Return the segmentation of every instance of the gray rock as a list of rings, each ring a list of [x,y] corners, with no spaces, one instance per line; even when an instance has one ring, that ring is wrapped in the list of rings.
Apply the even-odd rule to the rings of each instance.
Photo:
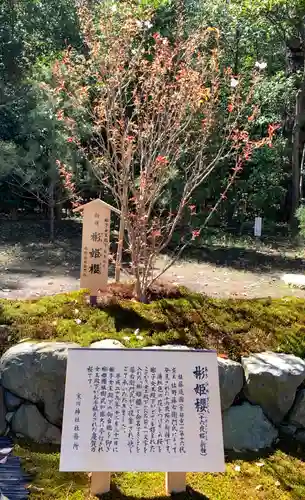
[[[286,436],[293,437],[297,430],[296,426],[288,424],[283,424],[279,426],[279,429],[280,433]]]
[[[40,413],[35,405],[25,403],[15,413],[11,423],[11,427],[13,432],[38,443],[45,443],[60,444],[61,438],[61,433],[59,429],[47,421]]]
[[[36,343],[26,342],[14,346],[4,353],[1,359],[0,366],[3,387],[20,397],[33,403],[37,404],[50,423],[60,426],[62,422],[67,353],[69,347],[80,347],[76,344],[69,343],[49,342]]]
[[[150,350],[156,349],[167,350],[190,350],[192,349],[188,347],[183,345],[174,344],[172,345],[161,345],[143,347],[143,349]]]
[[[259,406],[253,406],[247,402],[246,402],[239,406],[233,406],[223,413],[223,426],[224,448],[228,450],[257,450],[267,448],[269,448],[278,436],[278,432],[269,420],[265,416],[262,410]]]
[[[218,358],[219,382],[220,388],[221,406],[223,411],[229,408],[232,404],[236,396],[238,395],[242,388],[244,383],[244,372],[241,364],[228,359]]]
[[[305,389],[303,389],[297,394],[296,399],[290,414],[289,417],[289,422],[297,427],[301,428],[305,428]]]
[[[6,431],[7,426],[5,417],[6,415],[6,411],[4,399],[4,393],[3,388],[0,384],[0,436],[4,435]]]
[[[8,412],[6,415],[6,420],[10,425],[10,421],[11,422],[13,417],[15,413],[13,412]],[[1,496],[0,498],[1,500]]]
[[[8,411],[13,411],[19,407],[24,401],[24,400],[7,390],[4,391],[4,396],[6,407]]]
[[[294,436],[296,440],[302,444],[304,444],[305,446],[305,432],[304,430],[300,430],[294,435],[296,436]]]
[[[113,349],[124,348],[124,345],[119,341],[115,339],[103,339],[105,340],[98,341],[91,344],[90,347],[96,349]]]
[[[293,355],[289,354],[269,352],[263,352],[242,358],[242,364],[244,368],[246,380],[245,390],[245,394],[248,400],[254,404],[259,404],[270,420],[277,424],[281,422],[292,406],[298,386],[305,380],[305,361]]]

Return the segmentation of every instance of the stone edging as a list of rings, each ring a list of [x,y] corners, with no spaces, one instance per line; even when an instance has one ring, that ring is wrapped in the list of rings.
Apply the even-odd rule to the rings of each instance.
[[[225,448],[229,450],[256,450],[271,447],[282,433],[305,444],[305,361],[293,355],[281,353],[264,352],[245,357],[238,363],[229,359],[218,358],[220,388]],[[0,362],[1,383],[0,388],[0,435],[17,435],[41,443],[60,444],[67,353],[68,347],[80,347],[76,344],[57,342],[24,342],[10,348],[3,355]],[[106,339],[92,344],[91,348],[125,348],[121,342],[111,339]],[[189,349],[185,345],[150,346],[150,348],[165,349]]]

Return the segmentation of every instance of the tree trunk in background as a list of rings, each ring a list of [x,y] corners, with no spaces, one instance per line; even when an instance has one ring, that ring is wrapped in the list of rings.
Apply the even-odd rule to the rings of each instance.
[[[302,93],[301,89],[298,90],[296,95],[295,116],[293,128],[292,133],[292,185],[291,208],[291,223],[293,228],[295,225],[295,214],[298,207],[299,207],[301,195],[300,190],[301,167],[300,148],[300,137],[301,115],[301,107]]]
[[[49,192],[49,238],[52,243],[54,240],[54,229],[55,209],[55,201],[54,197],[55,187],[55,183],[54,179],[50,179]]]
[[[239,53],[240,37],[241,35],[239,26],[237,24],[235,35],[235,47],[234,66],[234,75],[237,76],[239,72]]]
[[[61,221],[62,219],[62,204],[61,202],[57,202],[55,209],[56,213],[56,219],[57,221]]]
[[[303,32],[299,28],[299,36],[292,38],[287,41],[287,75],[295,74],[299,72],[303,72],[303,80],[296,94],[295,107],[295,114],[291,132],[292,136],[291,167],[292,168],[291,175],[292,182],[291,185],[291,204],[290,221],[292,230],[297,230],[297,223],[295,215],[303,196],[301,185],[302,186],[301,178],[302,174],[302,154],[304,146],[304,136],[303,129],[305,121],[305,59],[304,46],[305,40],[303,37]]]

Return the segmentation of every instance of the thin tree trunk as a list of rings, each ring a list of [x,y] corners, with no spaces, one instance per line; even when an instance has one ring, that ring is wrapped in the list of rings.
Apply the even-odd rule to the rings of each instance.
[[[240,30],[238,25],[237,24],[235,35],[235,48],[234,67],[234,75],[237,76],[239,72],[239,53],[240,35]]]
[[[295,222],[296,224],[295,215],[296,211],[299,206],[301,197],[300,188],[301,173],[300,148],[300,131],[301,119],[303,91],[299,89],[296,95],[295,114],[295,118],[292,133],[292,189],[291,212],[291,225],[294,230],[295,228]]]
[[[54,240],[54,229],[55,209],[55,202],[54,195],[55,185],[55,181],[52,179],[50,179],[49,194],[49,237],[51,242],[55,241]]]
[[[125,217],[127,206],[127,195],[128,197],[127,182],[123,189],[123,197],[121,205],[121,211],[118,241],[115,269],[115,281],[117,284],[120,280],[120,277],[122,261],[122,257],[124,242],[125,219]]]

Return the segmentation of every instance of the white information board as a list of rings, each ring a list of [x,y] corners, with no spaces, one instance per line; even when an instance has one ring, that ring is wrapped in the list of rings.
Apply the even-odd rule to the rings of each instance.
[[[97,349],[78,348],[68,350],[68,356],[60,466],[60,471],[85,471],[96,472],[103,471],[220,472],[225,471],[217,357],[214,351],[177,350]]]
[[[259,237],[261,237],[262,233],[262,218],[260,217],[255,217],[254,232],[254,236]]]

